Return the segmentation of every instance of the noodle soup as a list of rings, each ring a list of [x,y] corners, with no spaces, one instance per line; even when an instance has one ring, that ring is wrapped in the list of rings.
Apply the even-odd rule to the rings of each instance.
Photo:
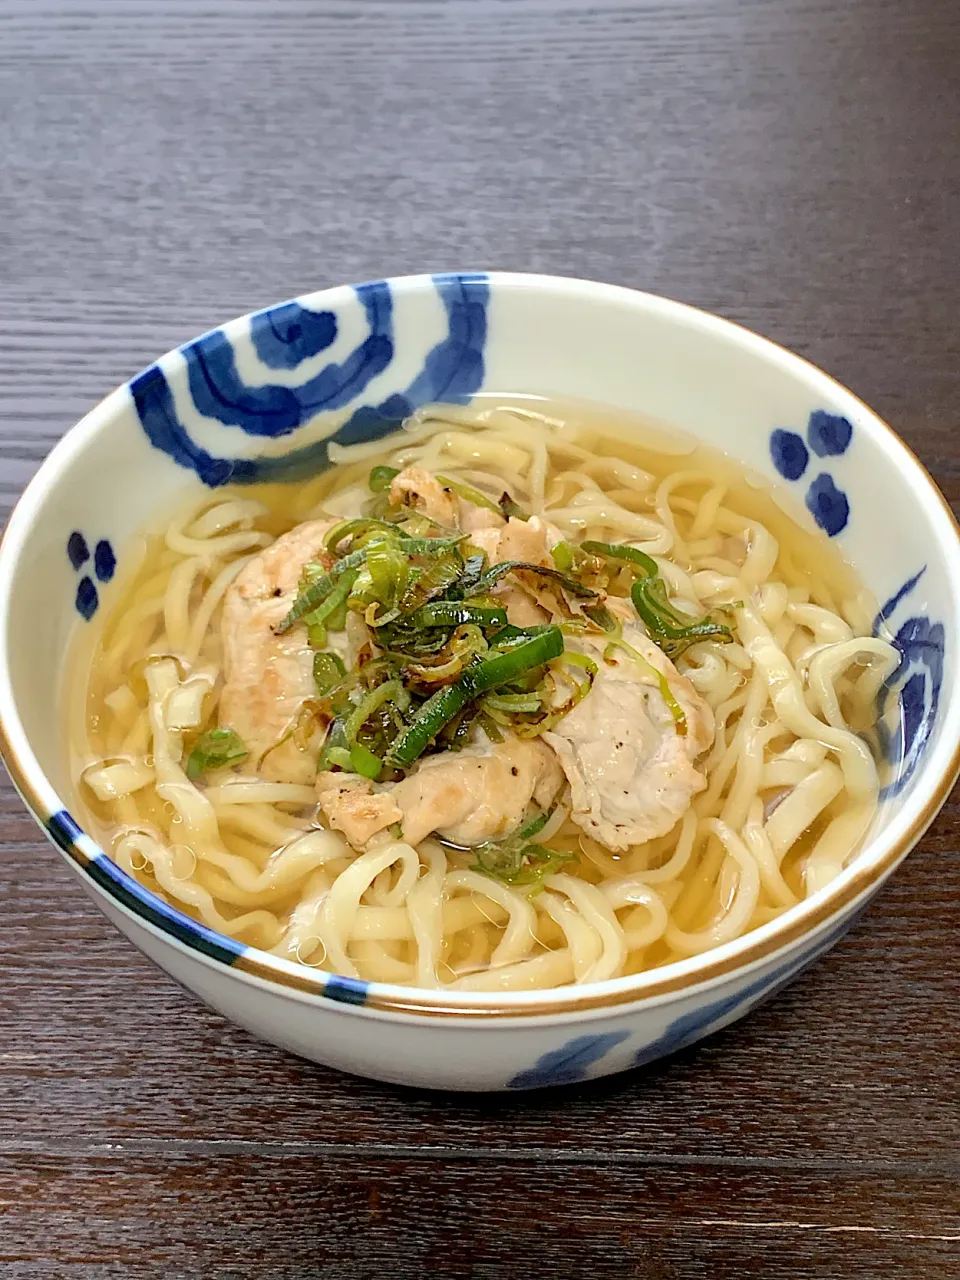
[[[876,606],[826,537],[801,527],[779,504],[778,495],[718,454],[669,432],[591,407],[482,396],[468,408],[427,407],[385,441],[331,449],[332,468],[305,484],[212,490],[145,537],[139,567],[86,652],[70,721],[71,766],[93,827],[117,863],[164,899],[220,932],[299,963],[359,978],[457,990],[525,990],[607,980],[701,953],[764,924],[825,885],[855,856],[876,812],[879,772],[868,743],[879,688],[898,662],[894,646],[870,634]]]

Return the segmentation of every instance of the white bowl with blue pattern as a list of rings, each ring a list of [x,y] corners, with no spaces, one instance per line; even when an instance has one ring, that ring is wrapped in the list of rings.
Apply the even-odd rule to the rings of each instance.
[[[382,1080],[452,1089],[524,1089],[600,1076],[659,1058],[742,1016],[834,944],[929,825],[960,768],[960,682],[957,678],[960,554],[957,525],[932,481],[893,432],[849,392],[805,362],[741,328],[674,302],[608,285],[529,275],[471,273],[403,278],[323,291],[232,322],[167,355],[93,409],[50,454],[11,516],[0,551],[0,748],[26,804],[97,904],[133,942],[185,987],[250,1031],[308,1058]],[[865,848],[835,881],[770,924],[713,951],[654,971],[587,987],[504,995],[428,991],[334,977],[272,957],[204,928],[128,878],[79,826],[65,759],[60,680],[74,633],[110,603],[126,545],[137,531],[203,485],[297,480],[324,466],[331,421],[343,443],[383,436],[416,406],[433,401],[465,402],[481,390],[587,400],[672,423],[784,486],[855,565],[878,600],[904,660],[883,697],[904,713],[880,746],[902,769],[883,791],[879,820]]]

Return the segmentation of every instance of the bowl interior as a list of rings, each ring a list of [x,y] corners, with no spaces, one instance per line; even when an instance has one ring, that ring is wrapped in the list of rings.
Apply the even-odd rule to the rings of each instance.
[[[880,603],[876,623],[893,633],[904,660],[893,682],[903,702],[902,723],[881,744],[889,759],[903,764],[883,790],[880,829],[860,858],[883,860],[898,843],[903,853],[954,767],[960,728],[960,694],[955,676],[960,562],[956,526],[930,480],[892,432],[848,392],[808,364],[738,327],[671,302],[611,286],[551,278],[474,273],[403,279],[324,291],[229,323],[162,359],[98,406],[54,449],[12,517],[0,553],[0,715],[15,774],[41,818],[73,802],[64,747],[64,671],[75,642],[110,603],[135,534],[199,487],[270,479],[293,482],[325,465],[327,442],[371,440],[392,430],[416,406],[435,401],[461,402],[488,391],[585,401],[649,416],[727,453],[778,489],[789,509],[836,541]]]

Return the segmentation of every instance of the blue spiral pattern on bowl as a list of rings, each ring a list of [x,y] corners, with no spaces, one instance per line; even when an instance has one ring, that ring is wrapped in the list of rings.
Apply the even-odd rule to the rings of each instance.
[[[333,436],[278,454],[259,457],[217,457],[196,442],[179,414],[167,373],[156,363],[130,382],[131,392],[139,419],[150,442],[180,465],[189,468],[210,488],[229,483],[288,482],[309,477],[328,465],[328,442],[348,444],[379,438],[397,427],[414,409],[432,402],[465,403],[482,386],[490,289],[484,273],[433,275],[432,280],[447,317],[447,335],[424,354],[421,368],[407,386],[378,401],[359,404]],[[235,347],[223,329],[214,330],[182,348],[192,408],[200,416],[240,430],[246,435],[278,439],[295,432],[320,413],[346,408],[361,400],[369,384],[391,365],[395,351],[392,289],[388,281],[377,281],[353,288],[366,318],[367,334],[341,362],[330,362],[295,386],[271,382],[252,386],[241,377]],[[255,314],[250,321],[251,342],[259,360],[268,368],[294,370],[330,346],[338,333],[339,321],[331,311],[313,311],[294,301]]]

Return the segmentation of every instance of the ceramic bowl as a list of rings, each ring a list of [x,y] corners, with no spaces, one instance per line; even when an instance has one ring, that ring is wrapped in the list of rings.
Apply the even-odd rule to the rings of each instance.
[[[183,986],[254,1034],[318,1062],[388,1081],[453,1089],[522,1089],[613,1073],[670,1053],[737,1019],[796,975],[839,938],[928,826],[957,775],[960,710],[957,650],[960,609],[960,542],[951,513],[922,467],[890,429],[850,393],[804,361],[739,327],[670,301],[608,285],[539,276],[471,273],[402,278],[323,291],[238,319],[167,355],[103,401],[65,436],[40,469],[10,519],[0,551],[0,724],[3,756],[22,796],[80,884],[124,934]],[[293,481],[325,466],[328,433],[343,443],[383,436],[416,406],[433,401],[465,402],[479,391],[542,394],[640,412],[706,440],[774,483],[846,553],[882,605],[876,619],[894,633],[903,661],[882,699],[902,701],[903,716],[881,746],[901,767],[884,788],[874,833],[850,866],[829,886],[757,931],[703,955],[653,971],[590,986],[508,995],[450,993],[355,981],[296,965],[210,932],[128,878],[81,828],[67,773],[60,703],[61,672],[76,632],[110,602],[131,535],[200,487],[265,479]]]

